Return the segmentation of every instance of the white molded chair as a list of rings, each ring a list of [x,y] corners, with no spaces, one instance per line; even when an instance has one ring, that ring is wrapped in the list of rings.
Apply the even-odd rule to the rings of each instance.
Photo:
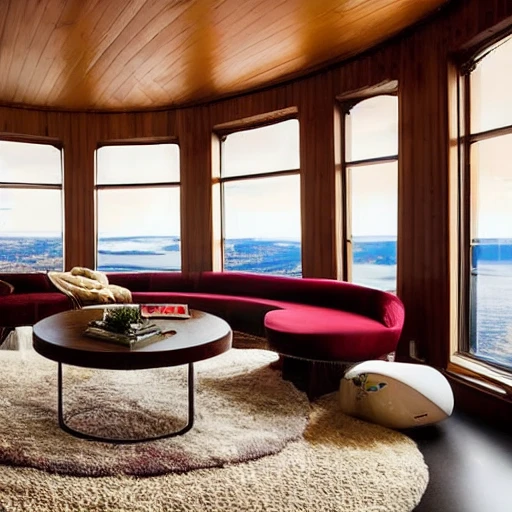
[[[391,428],[399,429],[408,428],[436,423],[450,416],[454,406],[454,399],[451,387],[447,380],[438,370],[425,365],[375,360],[371,360],[354,365],[345,374],[340,383],[340,397],[342,411],[347,414]]]

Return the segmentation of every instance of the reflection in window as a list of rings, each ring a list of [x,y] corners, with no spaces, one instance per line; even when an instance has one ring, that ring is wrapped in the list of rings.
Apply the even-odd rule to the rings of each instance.
[[[221,149],[222,224],[224,256],[223,270],[254,272],[298,277],[302,275],[301,262],[300,178],[299,165],[299,128],[297,120],[287,120],[273,125],[229,134],[222,140]]]
[[[345,163],[346,210],[344,216],[346,220],[345,255],[345,278],[355,283],[388,291],[396,291],[397,219],[398,193],[398,101],[396,96],[380,95],[345,107]]]
[[[63,231],[62,160],[61,150],[51,145],[8,141],[0,141],[0,242],[2,249],[0,257],[0,272],[31,272],[36,271],[63,270]]]
[[[469,144],[469,161],[466,171],[468,177],[464,191],[466,209],[462,216],[469,219],[469,232],[461,252],[470,264],[467,297],[469,335],[461,340],[460,350],[483,361],[512,371],[512,158],[512,101],[510,97],[512,74],[507,71],[512,57],[512,39],[506,39],[485,50],[472,61],[464,78],[470,111],[465,114],[470,119],[469,134],[464,143]]]
[[[181,270],[180,227],[179,150],[177,144],[148,144],[146,145],[133,145],[103,146],[97,150],[96,173],[97,205],[97,256],[96,267],[101,271]]]

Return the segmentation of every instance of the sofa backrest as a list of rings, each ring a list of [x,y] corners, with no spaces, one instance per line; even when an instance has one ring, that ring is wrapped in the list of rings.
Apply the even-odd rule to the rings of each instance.
[[[49,279],[46,273],[40,272],[35,272],[33,273],[0,273],[0,280],[10,283],[14,288],[13,294],[36,293],[55,292],[56,290]]]
[[[107,273],[109,284],[113,284],[124,287],[134,292],[194,292],[196,285],[194,277],[180,272],[123,272],[117,273]]]
[[[229,295],[257,297],[327,307],[362,314],[378,321],[389,327],[402,326],[404,318],[404,309],[403,305],[398,297],[390,293],[342,281],[327,279],[283,277],[259,274],[238,272],[201,272],[198,282],[197,291],[203,293],[213,293]]]

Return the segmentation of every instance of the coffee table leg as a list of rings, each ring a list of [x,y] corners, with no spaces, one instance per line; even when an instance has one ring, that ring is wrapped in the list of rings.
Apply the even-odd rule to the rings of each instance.
[[[194,374],[194,365],[191,361],[188,366],[188,418],[188,422],[181,433],[182,434],[186,433],[193,427],[195,418],[195,406],[194,395],[195,391]]]
[[[111,443],[120,444],[131,444],[157,440],[182,435],[189,431],[194,426],[195,412],[194,401],[195,397],[194,386],[194,367],[193,363],[188,363],[188,415],[187,424],[180,430],[152,437],[132,439],[108,438],[94,435],[79,431],[71,427],[65,422],[63,408],[63,382],[62,363],[58,362],[58,422],[61,429],[74,436],[84,439]]]

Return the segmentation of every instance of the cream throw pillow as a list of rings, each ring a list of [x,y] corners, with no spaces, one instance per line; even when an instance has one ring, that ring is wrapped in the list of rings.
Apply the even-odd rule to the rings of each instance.
[[[72,276],[83,276],[89,279],[97,281],[101,284],[105,286],[109,284],[107,276],[103,272],[91,270],[91,269],[83,267],[74,267],[71,271]]]

